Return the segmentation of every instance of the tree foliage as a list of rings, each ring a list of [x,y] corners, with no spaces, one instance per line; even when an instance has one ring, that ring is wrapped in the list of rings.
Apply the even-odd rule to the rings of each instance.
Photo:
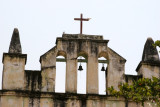
[[[154,42],[153,46],[155,47],[159,47],[160,49],[160,40],[158,40]],[[160,51],[159,50],[159,52],[160,52]]]
[[[132,100],[136,102],[141,102],[142,104],[142,106],[144,106],[144,102],[146,101],[150,101],[155,103],[156,104],[160,106],[160,79],[155,77],[151,78],[153,79],[146,78],[142,78],[137,81],[134,81],[132,85],[127,84],[129,83],[124,83],[120,85],[119,86],[119,91],[115,90],[113,87],[113,86],[109,88],[108,89],[109,93],[114,96],[117,97],[121,96],[125,98],[126,101],[131,100]]]
[[[156,40],[158,41],[155,41],[154,46],[158,46],[160,49],[160,40]]]

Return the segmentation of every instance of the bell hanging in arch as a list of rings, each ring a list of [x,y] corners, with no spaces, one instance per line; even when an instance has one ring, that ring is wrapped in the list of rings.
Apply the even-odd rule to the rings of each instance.
[[[80,71],[84,70],[83,69],[81,65],[81,63],[78,69]]]
[[[81,65],[81,61],[82,57],[80,55],[80,65],[78,69],[80,71],[84,70],[83,69]]]
[[[104,63],[101,69],[101,71],[105,71],[105,70]]]

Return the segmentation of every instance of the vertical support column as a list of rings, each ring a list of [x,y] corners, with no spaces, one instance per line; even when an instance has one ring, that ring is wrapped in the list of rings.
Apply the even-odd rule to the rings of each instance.
[[[75,59],[67,58],[66,65],[66,85],[65,90],[66,88],[66,93],[77,93],[77,59]]]
[[[112,86],[117,90],[119,90],[118,85],[122,83],[124,83],[125,79],[124,81],[124,72],[125,60],[120,59],[116,58],[117,59],[113,58],[117,56],[111,56],[110,56],[108,68],[108,72],[107,79],[106,84],[107,82],[107,87],[111,87]],[[113,53],[111,54],[113,55]]]
[[[41,71],[42,79],[42,86],[41,91],[46,92],[55,92],[55,85],[56,71],[56,52],[54,53],[47,53],[49,54],[42,56],[40,62],[41,60],[41,67],[42,73]]]
[[[47,92],[55,92],[55,83],[56,71],[55,67],[49,67],[42,70],[42,91]]]
[[[88,58],[87,69],[87,92],[85,93],[90,94],[98,94],[99,90],[98,79],[98,58],[93,56],[89,56]]]

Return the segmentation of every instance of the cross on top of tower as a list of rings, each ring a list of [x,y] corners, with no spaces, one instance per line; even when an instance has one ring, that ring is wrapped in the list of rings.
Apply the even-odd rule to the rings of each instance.
[[[89,18],[83,18],[83,13],[82,15],[81,13],[80,18],[74,18],[74,20],[79,20],[80,22],[80,34],[82,34],[83,21],[89,21],[91,19]]]

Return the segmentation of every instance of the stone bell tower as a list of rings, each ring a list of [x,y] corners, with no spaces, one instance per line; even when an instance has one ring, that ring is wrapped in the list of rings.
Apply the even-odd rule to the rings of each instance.
[[[153,42],[152,38],[148,38],[144,46],[143,54],[142,56],[142,60],[139,64],[136,70],[139,76],[140,75],[141,75],[145,78],[152,78],[152,76],[157,77],[157,78],[160,77],[160,61],[157,49],[153,46],[154,40]]]
[[[105,95],[99,95],[99,76],[98,63],[107,63],[107,68],[104,74],[106,78],[106,87],[105,91],[107,92],[107,88],[112,86],[118,90],[118,85],[125,82],[125,68],[124,70],[126,60],[121,56],[111,49],[108,45],[109,40],[105,40],[101,35],[72,34],[63,34],[62,37],[57,37],[55,46],[41,56],[40,55],[41,70],[25,70],[25,66],[27,57],[27,55],[22,53],[19,34],[18,29],[14,29],[9,49],[8,53],[3,53],[3,79],[2,90],[0,90],[0,107],[61,107],[120,107],[128,106],[127,105],[124,100],[125,99],[112,97],[107,94]],[[58,60],[57,56],[63,56],[64,58],[63,60],[66,64],[66,68],[65,93],[59,93],[55,92],[56,68],[57,68],[56,63]],[[77,93],[77,77],[78,73],[77,72],[79,59],[77,59],[81,56],[85,58],[86,66],[86,94]],[[101,56],[105,58],[105,60],[100,60]],[[134,105],[130,107],[135,107]]]
[[[15,28],[13,32],[8,53],[3,53],[3,72],[2,85],[2,89],[7,90],[23,90],[25,87],[24,83],[25,81],[25,74],[24,72],[27,56],[26,54],[22,54],[22,50],[20,40],[19,33],[17,28]]]
[[[114,86],[117,90],[118,88],[118,84],[124,82],[124,67],[126,60],[110,48],[107,46],[109,40],[105,40],[104,41],[103,36],[98,35],[94,35],[74,34],[63,34],[62,37],[58,37],[56,41],[56,46],[51,49],[43,55],[40,58],[42,73],[42,91],[47,91],[54,92],[55,86],[56,66],[56,57],[61,55],[65,57],[66,63],[66,84],[65,89],[66,87],[66,93],[77,93],[77,65],[78,57],[81,56],[85,57],[87,61],[87,75],[86,79],[87,81],[86,85],[86,90],[87,94],[98,94],[99,91],[98,86],[99,88],[98,79],[98,62],[99,64],[98,58],[102,57],[106,58],[108,65],[108,67],[106,71],[106,88],[112,86]]]

